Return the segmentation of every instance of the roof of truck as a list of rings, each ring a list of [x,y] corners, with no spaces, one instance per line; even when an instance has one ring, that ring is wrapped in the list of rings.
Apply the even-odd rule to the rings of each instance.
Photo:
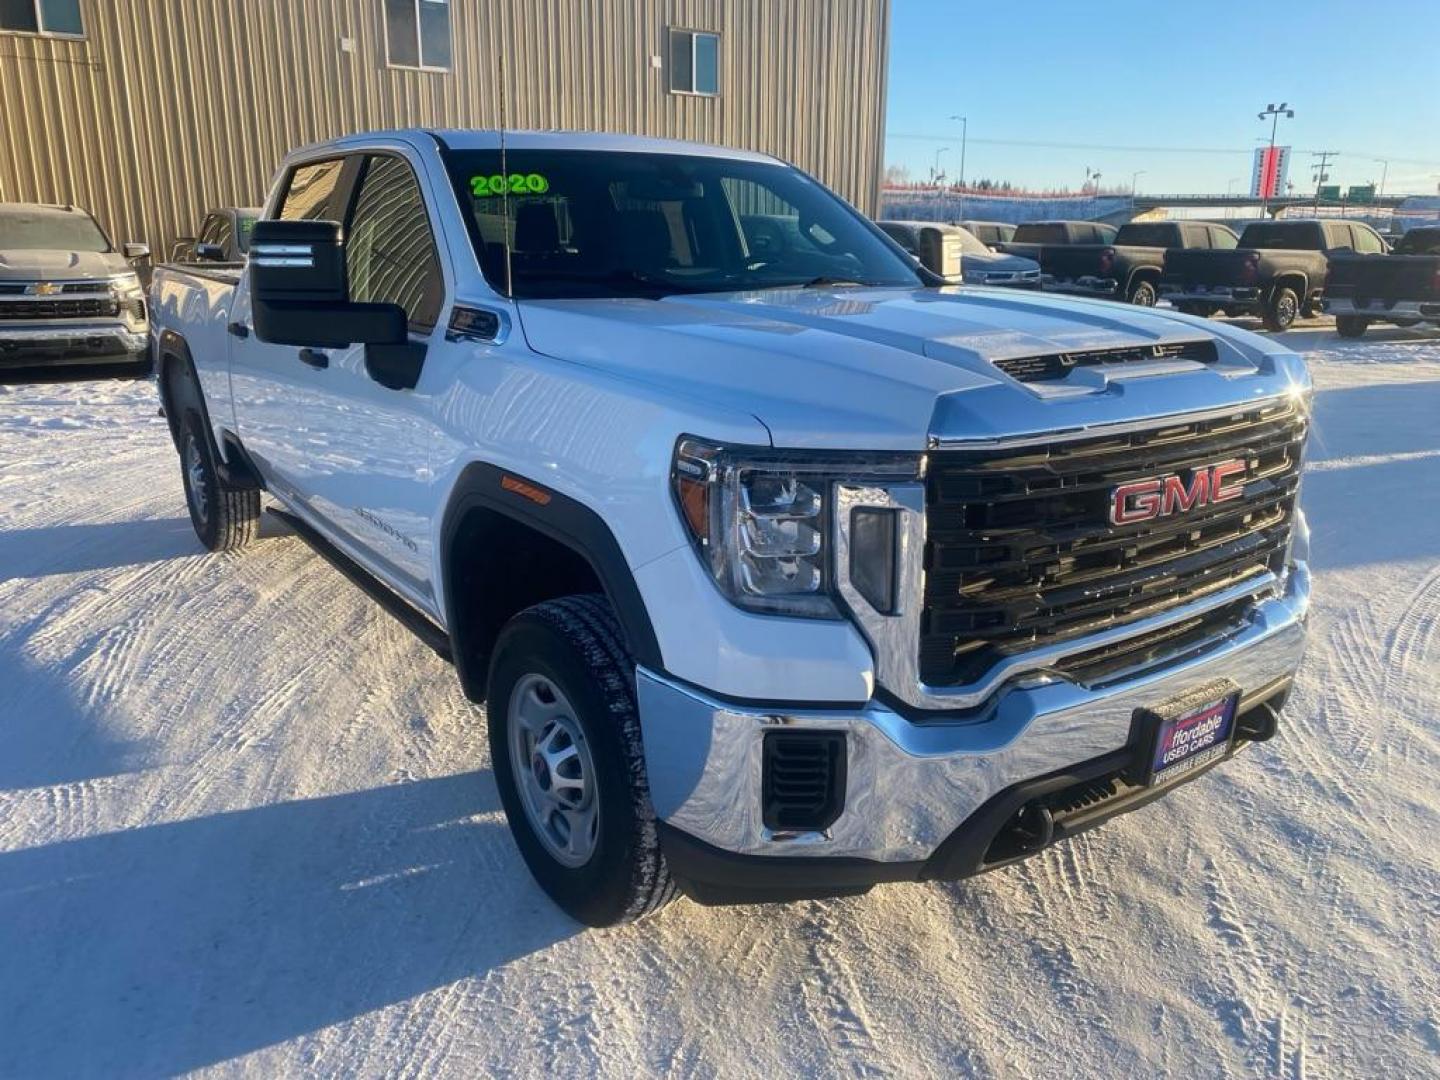
[[[690,141],[604,132],[552,130],[508,130],[504,132],[506,150],[562,150],[569,149],[691,155],[770,163],[777,163],[780,159],[758,152]],[[496,129],[431,129],[409,128],[356,133],[303,148],[308,151],[323,147],[344,148],[382,138],[436,139],[453,150],[499,150],[501,133]]]
[[[87,211],[75,205],[66,204],[33,203],[27,202],[0,202],[0,213],[7,212],[17,212],[29,214],[35,214],[48,212],[60,215],[80,215],[89,216]]]

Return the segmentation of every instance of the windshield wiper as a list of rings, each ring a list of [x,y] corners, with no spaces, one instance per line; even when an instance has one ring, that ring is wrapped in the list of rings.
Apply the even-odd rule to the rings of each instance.
[[[868,283],[846,278],[824,275],[820,275],[800,284],[799,288],[840,287],[844,286],[859,287],[865,287]]]

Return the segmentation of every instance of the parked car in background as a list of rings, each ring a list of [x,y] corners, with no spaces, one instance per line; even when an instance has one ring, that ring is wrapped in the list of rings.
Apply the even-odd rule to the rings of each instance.
[[[884,220],[876,224],[926,268],[953,283],[1028,288],[1039,287],[1040,271],[1038,264],[1027,258],[994,252],[962,227],[935,222]],[[952,248],[959,262],[958,274],[949,264],[948,250]]]
[[[172,248],[171,262],[194,262],[205,261],[230,264],[242,263],[248,248],[250,233],[261,212],[259,208],[245,207],[223,207],[209,210],[196,237],[181,237]]]
[[[1141,306],[1154,306],[1158,298],[1158,287],[1167,251],[1183,249],[1232,249],[1238,244],[1236,234],[1223,226],[1187,221],[1131,222],[1120,227],[1113,243],[1045,245],[1040,250],[1042,288],[1051,291],[1127,302]]]
[[[842,200],[797,169],[760,153],[609,134],[413,130],[356,135],[295,151],[283,162],[243,270],[161,266],[152,287],[160,390],[196,535],[215,551],[255,539],[264,488],[296,529],[456,668],[465,693],[485,706],[493,776],[519,851],[540,885],[574,918],[597,925],[642,918],[683,890],[706,904],[852,895],[883,881],[954,880],[1009,864],[1154,799],[1274,734],[1303,648],[1309,594],[1308,535],[1298,501],[1311,386],[1302,356],[1235,327],[1031,294],[925,287],[931,277]],[[768,224],[752,236],[743,211],[760,205]]]
[[[972,220],[965,220],[957,223],[960,227],[964,228],[983,244],[990,248],[994,248],[1013,239],[1017,226],[1013,223]]]
[[[1399,239],[1390,255],[1363,254],[1332,258],[1322,303],[1324,310],[1335,316],[1337,333],[1346,338],[1360,338],[1371,323],[1382,322],[1408,327],[1423,324],[1440,325],[1440,227],[1418,227],[1410,230]]]
[[[1300,316],[1317,312],[1332,258],[1356,253],[1383,255],[1387,249],[1382,237],[1366,224],[1335,219],[1282,219],[1248,224],[1240,236],[1238,247],[1227,250],[1179,250],[1168,252],[1161,280],[1161,295],[1183,311],[1204,315],[1219,313],[1260,315],[1269,330],[1285,330]]]
[[[0,205],[0,368],[24,368],[73,364],[121,365],[143,371],[148,368],[148,327],[146,299],[133,263],[149,256],[144,244],[126,243],[118,250],[89,212],[71,205],[4,203]]]
[[[1018,225],[1012,238],[996,246],[999,251],[1031,258],[1040,263],[1042,274],[1046,271],[1040,255],[1042,248],[1078,244],[1106,244],[1114,242],[1117,232],[1115,227],[1100,222],[1055,220],[1028,222]]]

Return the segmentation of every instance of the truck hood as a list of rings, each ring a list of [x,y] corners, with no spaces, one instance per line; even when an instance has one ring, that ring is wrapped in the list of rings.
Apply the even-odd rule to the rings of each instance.
[[[523,301],[519,318],[529,345],[541,353],[659,386],[724,409],[752,414],[769,428],[776,446],[922,450],[933,437],[994,438],[1159,415],[1242,400],[1258,391],[1234,376],[1275,373],[1269,346],[1247,348],[1243,331],[1222,337],[1191,316],[1066,298],[973,288],[911,289],[841,287],[685,295],[658,300],[622,299]],[[1059,384],[1023,384],[1003,374],[991,361],[1014,357],[1197,340],[1220,338],[1224,372],[1182,360],[1170,366],[1171,378],[1107,376],[1092,368]],[[1178,386],[1181,378],[1205,383],[1204,392]]]
[[[64,280],[98,278],[129,271],[130,267],[119,252],[106,253],[56,250],[0,249],[0,280]]]

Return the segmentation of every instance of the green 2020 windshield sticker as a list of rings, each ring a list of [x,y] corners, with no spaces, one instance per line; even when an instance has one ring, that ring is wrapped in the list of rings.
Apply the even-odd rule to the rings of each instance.
[[[507,193],[514,195],[539,195],[549,191],[549,183],[546,177],[537,173],[520,174],[514,173],[507,176],[503,174],[479,175],[470,178],[471,193],[476,197],[498,196]]]

